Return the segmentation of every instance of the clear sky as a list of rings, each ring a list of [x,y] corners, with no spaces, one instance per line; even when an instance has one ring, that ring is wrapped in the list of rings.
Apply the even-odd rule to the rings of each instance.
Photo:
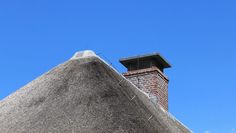
[[[174,115],[196,133],[236,133],[236,21],[236,0],[230,0],[153,0],[148,1],[132,0],[89,0],[83,1],[73,0],[32,0],[0,0],[0,100],[53,67],[67,60],[77,51],[88,49],[93,50],[112,63],[120,72],[124,72],[125,68],[118,62],[118,58],[153,52],[159,52],[171,63],[173,67],[165,71],[170,80],[169,89],[169,102],[170,112]]]

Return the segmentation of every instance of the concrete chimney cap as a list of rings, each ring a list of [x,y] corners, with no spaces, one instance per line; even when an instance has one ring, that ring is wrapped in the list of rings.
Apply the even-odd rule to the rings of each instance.
[[[167,68],[171,67],[170,63],[168,63],[168,61],[162,57],[159,53],[156,52],[154,53],[149,54],[134,56],[126,58],[122,58],[119,60],[121,64],[122,63],[125,67],[128,67],[130,63],[138,60],[145,60],[154,59],[159,65],[160,63],[163,68]]]

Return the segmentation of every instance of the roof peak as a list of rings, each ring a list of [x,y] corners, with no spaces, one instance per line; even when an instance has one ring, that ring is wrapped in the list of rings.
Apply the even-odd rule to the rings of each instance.
[[[79,51],[75,53],[71,59],[72,60],[84,58],[91,57],[97,57],[97,56],[94,51],[90,50],[82,50],[84,51]]]

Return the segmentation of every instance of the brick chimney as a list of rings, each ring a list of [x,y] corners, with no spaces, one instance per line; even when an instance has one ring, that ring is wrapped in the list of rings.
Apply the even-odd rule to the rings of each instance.
[[[169,81],[167,77],[164,73],[163,69],[171,67],[171,66],[159,53],[156,53],[152,54],[148,54],[144,55],[125,58],[120,59],[120,63],[121,63],[126,67],[128,71],[122,74],[133,83],[140,89],[147,93],[150,97],[154,98],[155,104],[159,104],[165,109],[168,111],[168,81]]]

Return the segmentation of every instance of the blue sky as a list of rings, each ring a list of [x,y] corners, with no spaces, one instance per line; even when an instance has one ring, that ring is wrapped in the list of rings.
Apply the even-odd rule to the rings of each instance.
[[[236,133],[236,79],[235,81],[236,70],[236,1],[232,0],[198,0],[194,1],[184,0],[154,0],[146,1],[132,0],[106,1],[102,0],[98,1],[93,1],[89,0],[85,1],[68,0],[64,1],[56,0],[36,0],[32,1],[16,0],[0,0],[0,95],[0,99],[2,99],[58,64],[63,62],[70,58],[77,51],[87,49],[92,49],[111,62],[120,72],[124,72],[125,68],[118,62],[118,58],[153,52],[159,52],[171,63],[173,67],[165,71],[170,80],[169,89],[169,102],[170,112],[174,115],[196,133]]]

